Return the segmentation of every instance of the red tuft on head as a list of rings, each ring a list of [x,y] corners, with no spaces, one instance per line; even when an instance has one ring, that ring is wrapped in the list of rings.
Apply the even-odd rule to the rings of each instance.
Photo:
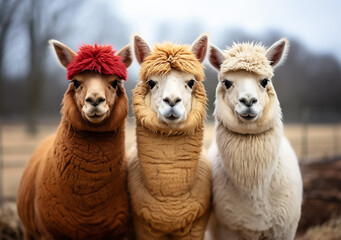
[[[72,80],[73,76],[87,70],[97,72],[101,74],[110,75],[114,74],[127,81],[127,69],[125,64],[121,60],[121,56],[115,56],[115,50],[113,50],[111,45],[100,45],[98,46],[96,42],[94,46],[86,44],[80,47],[78,52],[74,59],[70,63],[67,67],[67,79]]]

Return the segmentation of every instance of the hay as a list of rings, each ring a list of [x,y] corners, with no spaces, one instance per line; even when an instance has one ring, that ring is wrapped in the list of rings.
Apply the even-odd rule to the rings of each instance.
[[[0,208],[0,239],[3,240],[16,240],[23,239],[23,231],[21,223],[17,214],[16,203],[14,202],[5,202],[2,211]]]
[[[340,240],[341,238],[341,216],[337,216],[339,217],[334,217],[329,220],[323,224],[318,226],[316,226],[309,228],[305,234],[301,237],[295,238],[298,240]]]

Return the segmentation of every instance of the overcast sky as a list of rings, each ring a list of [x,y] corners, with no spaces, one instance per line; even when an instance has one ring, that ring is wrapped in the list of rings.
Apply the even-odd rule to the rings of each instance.
[[[184,22],[198,22],[203,25],[203,29],[211,34],[213,42],[218,40],[213,38],[219,35],[219,31],[228,28],[240,29],[244,32],[259,36],[269,30],[274,30],[280,32],[287,37],[294,37],[306,44],[306,47],[315,52],[325,52],[334,54],[341,63],[341,1],[335,0],[327,0],[323,1],[313,0],[287,0],[283,1],[271,0],[210,0],[206,1],[198,0],[143,0],[139,1],[129,0],[120,0],[111,2],[116,13],[120,13],[121,17],[127,21],[131,27],[131,30],[140,34],[148,41],[154,41],[155,37],[153,30],[158,26],[160,22],[166,23],[171,26],[179,26]]]

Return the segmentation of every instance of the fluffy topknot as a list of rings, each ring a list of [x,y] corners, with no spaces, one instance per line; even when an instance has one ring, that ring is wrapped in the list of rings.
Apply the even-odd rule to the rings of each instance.
[[[172,70],[176,70],[190,73],[195,76],[197,81],[204,81],[204,67],[199,61],[194,54],[190,49],[189,45],[178,45],[167,42],[162,44],[156,44],[152,52],[145,60],[141,65],[139,76],[142,81],[147,81],[147,78],[152,75],[164,75],[168,73]]]
[[[248,43],[234,43],[231,48],[224,51],[224,60],[221,66],[221,71],[224,72],[243,70],[250,72],[253,72],[257,74],[272,77],[273,75],[273,70],[270,64],[270,62],[266,57],[266,51],[265,47],[260,44]]]
[[[127,69],[125,64],[121,60],[121,56],[115,56],[115,52],[111,45],[99,45],[98,46],[96,42],[94,46],[86,44],[80,47],[78,52],[74,59],[70,63],[67,67],[67,77],[70,81],[74,75],[78,74],[84,71],[93,71],[97,72],[101,74],[110,75],[116,75],[125,80],[127,80]]]

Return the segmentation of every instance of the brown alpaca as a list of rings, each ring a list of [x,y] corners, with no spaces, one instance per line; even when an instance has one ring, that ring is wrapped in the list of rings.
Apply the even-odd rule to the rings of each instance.
[[[62,110],[62,119],[56,133],[44,140],[34,153],[27,166],[21,180],[17,200],[18,213],[25,229],[25,239],[124,239],[130,217],[126,180],[125,125],[128,109],[128,100],[121,80],[126,78],[126,68],[132,63],[130,46],[124,47],[116,56],[108,49],[109,58],[118,58],[124,66],[121,77],[115,74],[103,74],[87,69],[72,76],[70,66],[81,55],[81,51],[76,53],[60,42],[51,39],[51,43],[61,64],[68,69],[69,77],[73,79],[64,96]],[[94,62],[99,56],[97,51],[100,46],[95,45],[94,52]],[[102,68],[102,73],[109,72]]]
[[[203,84],[204,74],[202,63],[206,55],[208,38],[204,34],[191,47],[184,45],[176,45],[169,43],[156,45],[152,53],[147,43],[137,36],[134,37],[134,49],[136,58],[141,65],[140,78],[133,95],[133,107],[136,120],[136,128],[137,148],[131,151],[128,158],[128,184],[132,205],[134,225],[138,239],[158,240],[169,239],[203,239],[210,209],[211,178],[210,167],[202,151],[206,96]]]

